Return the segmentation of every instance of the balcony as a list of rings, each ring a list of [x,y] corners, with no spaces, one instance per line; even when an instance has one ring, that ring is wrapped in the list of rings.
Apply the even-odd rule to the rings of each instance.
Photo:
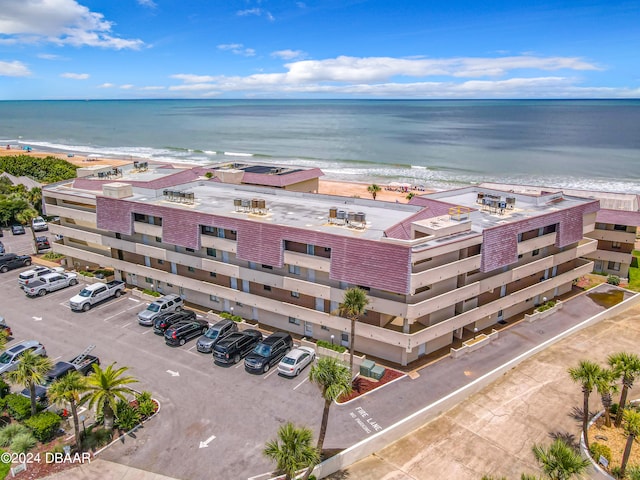
[[[556,240],[556,231],[548,234],[533,238],[532,239],[523,241],[518,243],[517,248],[517,254],[522,255],[533,251],[542,249],[548,246],[554,245]]]
[[[298,266],[315,270],[326,272],[330,272],[330,260],[331,259],[289,251],[284,251],[284,263],[290,265]]]
[[[442,280],[451,278],[464,273],[467,273],[480,268],[481,260],[481,254],[470,257],[442,265],[417,273],[412,273],[410,279],[410,291],[414,292],[421,287],[433,284]]]
[[[636,233],[632,232],[628,232],[615,230],[602,230],[596,229],[586,235],[589,237],[598,240],[602,240],[622,243],[626,243],[633,244],[636,238]]]
[[[71,208],[54,205],[47,205],[46,209],[49,216],[57,216],[65,218],[72,218],[78,222],[82,222],[91,224],[95,226],[96,224],[96,212],[77,208]]]
[[[162,227],[158,225],[154,225],[146,223],[140,222],[133,222],[134,233],[144,234],[157,237],[162,237]]]

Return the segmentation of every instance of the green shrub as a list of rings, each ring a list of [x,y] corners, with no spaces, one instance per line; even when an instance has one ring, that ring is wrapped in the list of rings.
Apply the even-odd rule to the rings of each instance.
[[[556,301],[554,300],[550,300],[539,306],[534,311],[541,312],[548,310],[552,308],[556,305]]]
[[[136,394],[137,410],[142,417],[148,417],[152,415],[156,410],[156,403],[152,399],[151,393],[147,391],[144,391],[137,395]]]
[[[595,462],[599,462],[601,456],[607,459],[608,462],[610,463],[612,459],[611,449],[606,445],[595,442],[591,443],[589,449],[592,457]]]
[[[58,442],[49,450],[49,452],[57,454],[58,453],[64,453],[64,446],[62,443]]]
[[[51,261],[55,261],[65,257],[65,255],[59,253],[53,252],[49,252],[42,255],[43,259]]]
[[[111,441],[113,433],[103,428],[96,428],[95,426],[91,426],[84,432],[82,444],[85,449],[90,450],[94,450],[99,448],[107,444]]]
[[[97,269],[93,270],[94,275],[102,275],[106,277],[115,275],[114,274],[114,271],[110,269]]]
[[[141,413],[127,402],[120,400],[116,406],[116,413],[115,426],[121,430],[128,431],[132,429],[140,423],[141,419]]]
[[[620,283],[620,277],[619,277],[616,275],[608,275],[607,279],[607,283],[613,285],[618,286]]]
[[[209,179],[213,177],[213,173],[211,172],[206,172],[205,175],[205,177]]]
[[[12,423],[1,429],[0,430],[0,446],[6,447],[10,445],[14,438],[18,435],[22,433],[29,433],[28,428],[23,425],[19,423]]]
[[[30,399],[21,395],[15,394],[10,394],[5,397],[6,401],[6,407],[8,412],[11,417],[17,420],[23,420],[27,418],[31,415],[31,406]]]
[[[16,435],[13,439],[10,447],[13,452],[18,453],[23,453],[28,451],[34,447],[37,443],[36,439],[30,432],[27,432]]]
[[[136,401],[141,402],[147,401],[152,399],[152,395],[151,392],[147,391],[142,391],[135,396]]]
[[[613,466],[610,471],[611,475],[616,478],[621,478],[621,466],[617,465],[615,466]]]
[[[81,269],[78,273],[81,275],[88,277],[93,277],[95,276],[94,273],[82,270]]]
[[[619,404],[617,403],[613,403],[610,408],[610,414],[613,416],[617,415],[618,407],[619,409]]]
[[[316,344],[320,347],[323,347],[341,353],[346,352],[347,348],[341,345],[336,345],[326,341],[322,340],[318,340]]]
[[[10,393],[10,386],[2,379],[0,379],[0,400]]]
[[[227,312],[222,312],[218,315],[222,318],[231,320],[235,322],[242,322],[242,317],[238,315],[232,315],[231,313]]]
[[[34,436],[41,442],[47,442],[53,438],[58,430],[61,422],[61,417],[53,412],[46,411],[37,414],[24,421],[24,424],[32,430]]]
[[[161,293],[149,289],[145,289],[144,288],[143,293],[154,297],[160,297],[161,295]]]

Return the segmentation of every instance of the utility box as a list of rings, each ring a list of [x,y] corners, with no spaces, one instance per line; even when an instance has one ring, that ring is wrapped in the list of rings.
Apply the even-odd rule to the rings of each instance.
[[[365,359],[361,364],[360,367],[360,374],[367,377],[371,377],[371,372],[374,367],[375,367],[375,363],[374,361]]]
[[[371,377],[377,380],[380,380],[383,376],[386,370],[384,367],[380,366],[374,366],[371,370]]]

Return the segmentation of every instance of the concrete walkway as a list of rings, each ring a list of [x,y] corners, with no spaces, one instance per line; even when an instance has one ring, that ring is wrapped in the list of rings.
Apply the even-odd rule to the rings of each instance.
[[[635,306],[616,316],[580,331],[528,359],[496,381],[451,410],[400,440],[329,478],[336,480],[438,480],[442,479],[477,480],[486,474],[518,480],[521,473],[541,474],[530,450],[534,443],[548,445],[558,436],[578,441],[581,431],[580,419],[575,416],[582,406],[582,394],[579,386],[569,379],[566,369],[577,365],[580,360],[589,359],[604,365],[609,354],[621,351],[640,353],[640,306]],[[599,398],[594,392],[590,400],[590,409],[597,412],[601,407]],[[629,398],[640,398],[640,388],[637,383]]]
[[[148,480],[173,480],[172,478],[162,475],[138,469],[96,458],[89,463],[57,473],[46,478],[46,480]]]

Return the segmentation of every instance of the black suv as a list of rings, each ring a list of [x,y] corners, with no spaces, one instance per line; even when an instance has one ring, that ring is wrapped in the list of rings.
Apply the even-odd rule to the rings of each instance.
[[[155,333],[159,335],[163,335],[167,329],[176,323],[182,321],[192,321],[196,319],[196,312],[189,310],[182,310],[178,312],[168,312],[158,315],[154,321],[153,328]]]
[[[181,321],[174,324],[165,331],[164,336],[166,344],[171,346],[184,345],[186,341],[201,335],[205,333],[209,327],[208,321],[195,318],[194,320]]]
[[[38,251],[48,249],[52,248],[51,247],[50,242],[46,236],[39,236],[37,237],[36,238],[36,244]]]
[[[249,329],[242,332],[235,332],[230,334],[226,337],[218,342],[214,347],[213,352],[214,361],[223,364],[230,364],[239,362],[241,358],[248,354],[262,339],[262,334],[256,330]]]
[[[218,322],[209,328],[197,341],[197,350],[202,353],[212,353],[214,345],[232,332],[237,332],[238,330],[236,322],[226,319]]]
[[[293,344],[292,338],[290,334],[285,332],[275,332],[256,345],[253,351],[245,358],[245,370],[254,373],[265,373],[269,370],[271,366],[279,362],[284,355],[292,348]]]
[[[26,255],[17,255],[14,253],[6,253],[0,256],[0,272],[5,273],[9,270],[22,267],[31,265],[31,257]]]

